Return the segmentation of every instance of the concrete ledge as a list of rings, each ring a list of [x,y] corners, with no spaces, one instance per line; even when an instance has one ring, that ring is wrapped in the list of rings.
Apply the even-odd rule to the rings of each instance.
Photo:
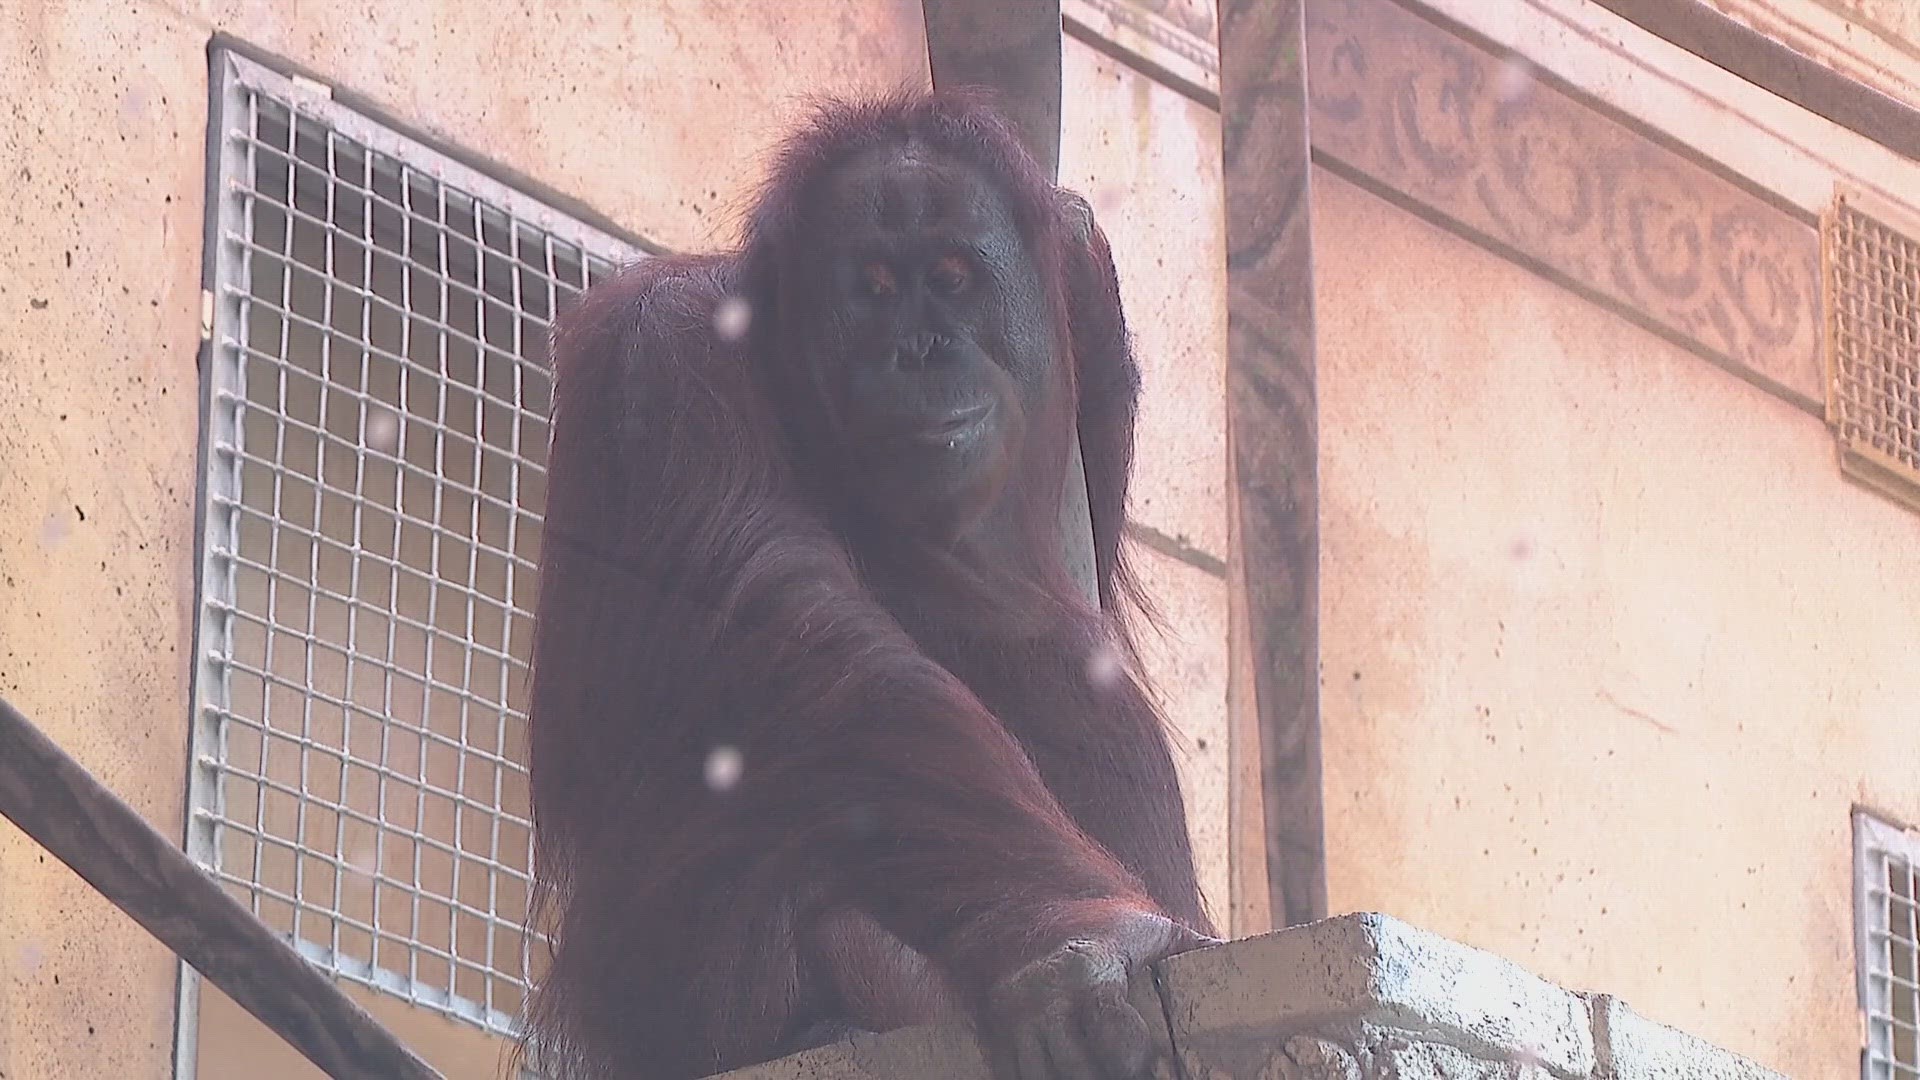
[[[1560,1076],[1587,1076],[1593,1072],[1595,1055],[1585,1001],[1503,960],[1421,931],[1382,915],[1364,914],[1331,919],[1174,958],[1162,965],[1161,978],[1183,1058],[1240,1057],[1243,1045],[1263,1053],[1276,1047],[1275,1036],[1321,1035],[1329,1044],[1404,1056],[1387,1044],[1444,1048],[1487,1059],[1533,1062]]]
[[[1133,994],[1145,1015],[1169,1017],[1172,1054],[1156,1075],[1162,1080],[1765,1080],[1777,1075],[1691,1036],[1650,1023],[1610,996],[1580,994],[1555,986],[1496,956],[1432,935],[1383,915],[1361,914],[1334,918],[1179,956],[1159,966],[1156,986],[1144,979]],[[727,1075],[734,1080],[990,1080],[966,1026],[955,1024],[904,1030],[852,1040]]]
[[[1738,1056],[1722,1050],[1694,1036],[1655,1023],[1633,1013],[1622,1001],[1606,995],[1591,995],[1590,1002],[1595,1031],[1601,1054],[1597,1076],[1602,1080],[1770,1080],[1778,1075]]]

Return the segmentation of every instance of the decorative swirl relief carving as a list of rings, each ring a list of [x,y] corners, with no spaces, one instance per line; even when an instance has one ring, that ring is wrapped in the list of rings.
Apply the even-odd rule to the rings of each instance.
[[[1823,400],[1818,236],[1815,228],[1700,163],[1542,79],[1524,60],[1498,55],[1386,0],[1321,0],[1309,7],[1308,49],[1314,151],[1506,251],[1527,258],[1806,402]]]

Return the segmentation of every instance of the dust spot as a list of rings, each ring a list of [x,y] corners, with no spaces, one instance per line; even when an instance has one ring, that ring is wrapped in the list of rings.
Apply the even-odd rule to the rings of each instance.
[[[119,118],[123,121],[133,122],[143,118],[147,110],[147,97],[138,85],[128,87],[120,96],[118,107]]]
[[[1495,91],[1498,102],[1503,105],[1513,105],[1525,99],[1531,92],[1536,82],[1533,65],[1523,57],[1515,55],[1504,58],[1495,76]]]
[[[739,783],[744,764],[742,753],[735,747],[723,745],[710,750],[705,763],[705,782],[710,790],[721,793],[729,792]]]
[[[365,442],[368,448],[388,454],[396,454],[398,449],[400,427],[398,419],[392,412],[383,409],[369,412],[365,427]]]
[[[1094,647],[1089,656],[1087,663],[1087,674],[1090,681],[1097,686],[1110,686],[1118,683],[1124,674],[1124,665],[1118,652],[1111,643],[1103,642]]]
[[[877,815],[870,806],[861,805],[850,808],[845,815],[845,825],[849,833],[858,838],[870,838],[877,835],[880,823]]]
[[[752,314],[751,304],[744,298],[730,295],[716,305],[713,317],[714,329],[722,341],[735,344],[745,339],[751,322]]]
[[[49,548],[56,547],[65,541],[71,533],[72,525],[68,516],[64,512],[55,511],[46,515],[40,530],[39,538],[42,545]]]

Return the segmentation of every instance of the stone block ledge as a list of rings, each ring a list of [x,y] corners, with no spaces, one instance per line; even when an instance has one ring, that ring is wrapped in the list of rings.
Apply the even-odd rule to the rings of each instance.
[[[1157,1080],[1769,1080],[1779,1075],[1689,1035],[1640,1018],[1613,996],[1567,991],[1491,954],[1427,933],[1385,915],[1355,913],[1172,957],[1134,988],[1134,1000],[1150,1018],[1166,1017],[1169,1053]],[[730,1080],[991,1080],[966,1025],[948,1023],[867,1036],[727,1074]]]

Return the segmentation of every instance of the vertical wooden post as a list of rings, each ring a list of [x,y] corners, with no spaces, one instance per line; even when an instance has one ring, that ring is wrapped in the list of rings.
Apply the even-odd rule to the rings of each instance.
[[[1271,919],[1279,926],[1323,918],[1327,908],[1322,794],[1318,624],[1318,526],[1317,437],[1305,0],[1221,0],[1219,26],[1228,276],[1228,438],[1229,446],[1234,705],[1258,732],[1259,787],[1235,804],[1242,812],[1234,836],[1249,865],[1263,856]],[[1250,814],[1255,793],[1262,809]]]
[[[1057,178],[1061,130],[1062,28],[1059,0],[922,0],[932,82],[936,88],[971,85],[991,87],[1000,94],[1002,108],[1021,133],[1023,143],[1050,180]]]

